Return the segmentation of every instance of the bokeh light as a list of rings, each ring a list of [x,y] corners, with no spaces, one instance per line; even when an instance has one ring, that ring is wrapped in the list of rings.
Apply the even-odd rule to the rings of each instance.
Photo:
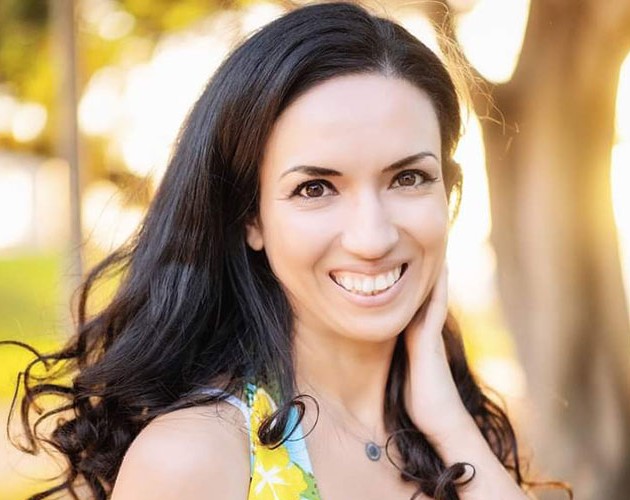
[[[17,110],[19,105],[16,99],[10,95],[2,94],[0,91],[0,134],[4,134],[8,135],[11,134],[13,122],[13,118]]]
[[[139,207],[124,206],[120,189],[112,182],[102,180],[92,183],[85,191],[82,204],[84,232],[87,241],[95,245],[105,252],[110,252],[121,245],[131,237],[136,230],[144,214],[144,210]]]
[[[612,193],[614,214],[618,232],[620,252],[628,307],[630,311],[630,52],[621,66],[617,96],[616,111],[616,137],[617,141],[612,152],[611,177]]]
[[[26,239],[28,232],[32,225],[33,211],[33,193],[32,184],[29,173],[18,167],[0,164],[0,249],[14,246]]]
[[[37,138],[43,131],[46,125],[47,119],[47,110],[43,105],[36,103],[30,102],[19,105],[15,112],[13,117],[12,130],[13,138],[19,142],[28,142]]]
[[[462,44],[465,55],[473,65],[484,77],[493,82],[501,83],[509,80],[517,64],[524,37],[529,11],[529,0],[478,0],[473,8],[458,17],[457,30],[457,36]]]

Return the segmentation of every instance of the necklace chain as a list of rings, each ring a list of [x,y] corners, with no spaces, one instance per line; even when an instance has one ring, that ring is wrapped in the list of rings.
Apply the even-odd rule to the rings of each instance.
[[[337,425],[341,426],[346,433],[364,445],[364,452],[368,459],[372,461],[379,461],[382,455],[385,445],[379,445],[374,440],[368,439],[358,435],[346,426],[343,422],[343,418],[341,418],[336,415],[337,411],[332,405],[327,405],[328,409],[327,413],[331,416],[333,420]],[[350,415],[357,424],[365,429],[365,426],[354,417]],[[325,401],[325,398],[322,398],[320,394],[319,397]]]

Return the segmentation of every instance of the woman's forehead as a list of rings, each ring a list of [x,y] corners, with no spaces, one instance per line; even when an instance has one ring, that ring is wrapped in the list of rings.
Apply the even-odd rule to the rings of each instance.
[[[272,170],[276,178],[282,174],[277,169],[285,169],[289,163],[319,162],[338,163],[376,162],[380,165],[390,163],[407,154],[412,154],[421,150],[428,150],[440,156],[440,140],[439,125],[433,105],[426,93],[405,80],[376,74],[362,74],[335,78],[315,86],[295,100],[280,116],[273,127],[265,149],[264,170]]]

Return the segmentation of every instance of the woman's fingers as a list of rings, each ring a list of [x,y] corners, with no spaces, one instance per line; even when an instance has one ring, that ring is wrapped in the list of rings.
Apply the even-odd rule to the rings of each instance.
[[[448,304],[448,270],[445,262],[435,285],[432,291],[429,304],[426,312],[425,325],[428,328],[441,331],[446,319]]]
[[[429,296],[421,307],[410,323],[407,329],[408,342],[412,344],[423,343],[428,341],[432,338],[441,342],[441,334],[443,326],[445,322],[448,308],[448,272],[446,263],[444,263],[437,280]],[[414,345],[408,346],[413,349]]]

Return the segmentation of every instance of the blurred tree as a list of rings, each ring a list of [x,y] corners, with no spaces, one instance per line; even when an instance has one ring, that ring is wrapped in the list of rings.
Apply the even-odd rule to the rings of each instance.
[[[49,33],[51,0],[0,0],[0,88],[21,100],[35,101],[44,105],[52,116],[44,134],[35,141],[24,145],[17,143],[8,137],[0,137],[0,147],[5,143],[12,149],[36,150],[44,154],[51,154],[55,148],[54,125],[57,121],[55,103],[56,83],[63,78],[58,73],[60,62],[54,52],[54,43]],[[109,9],[119,9],[132,15],[135,23],[133,31],[117,39],[108,39],[95,32],[85,23],[78,19],[77,54],[82,70],[78,83],[80,89],[98,69],[121,60],[131,43],[141,37],[155,42],[164,33],[180,29],[220,8],[238,5],[247,1],[217,0],[101,0],[74,0],[79,19],[82,9],[92,9],[102,4],[109,4]]]
[[[616,95],[620,66],[630,47],[630,1],[606,2],[595,0],[531,0],[527,29],[518,65],[510,81],[502,85],[484,81],[492,102],[482,90],[484,86],[472,89],[475,109],[482,120],[491,203],[492,241],[497,254],[499,286],[505,313],[527,375],[534,413],[529,420],[536,462],[547,474],[571,481],[580,498],[617,500],[628,498],[630,480],[630,332],[612,204],[610,177],[611,151],[614,141]],[[451,40],[455,40],[456,2],[429,2],[428,13],[444,29]]]

